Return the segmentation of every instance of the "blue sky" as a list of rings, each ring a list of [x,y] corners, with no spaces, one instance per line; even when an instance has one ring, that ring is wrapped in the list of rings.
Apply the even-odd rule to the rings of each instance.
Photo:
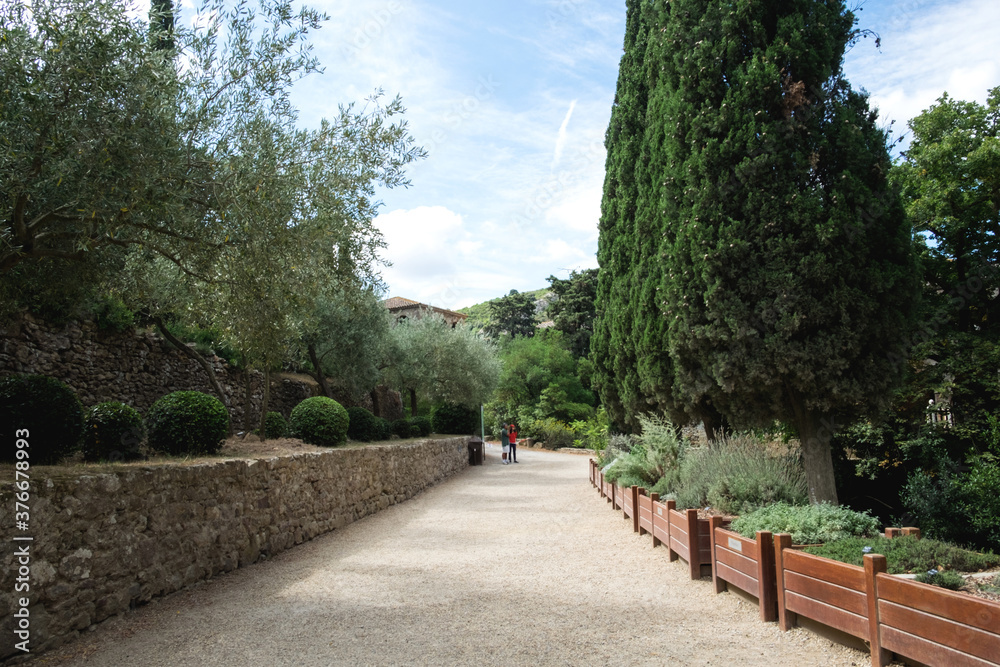
[[[429,151],[429,157],[409,170],[413,187],[383,192],[383,211],[376,221],[388,244],[382,256],[394,265],[381,269],[390,296],[403,296],[446,308],[459,308],[506,294],[511,289],[525,291],[547,286],[547,276],[566,277],[571,269],[596,267],[597,229],[604,172],[603,138],[610,115],[624,33],[625,0],[507,0],[500,2],[433,0],[320,0],[309,3],[332,18],[311,40],[326,71],[298,83],[293,98],[304,126],[316,126],[321,117],[335,115],[337,104],[362,100],[378,88],[402,96],[413,135]],[[987,89],[1000,84],[1000,2],[996,0],[869,0],[858,14],[861,26],[881,35],[880,51],[871,39],[860,41],[848,54],[844,71],[854,87],[868,90],[884,121],[895,120],[894,134],[903,133],[906,121],[947,91],[954,98],[985,101]]]

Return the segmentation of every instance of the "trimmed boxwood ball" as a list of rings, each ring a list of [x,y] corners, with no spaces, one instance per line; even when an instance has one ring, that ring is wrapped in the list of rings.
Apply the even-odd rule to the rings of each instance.
[[[77,451],[83,429],[83,408],[78,398],[68,385],[51,377],[39,375],[22,375],[0,378],[0,428],[4,441],[0,449],[0,461],[11,462],[17,460],[16,437],[26,435],[18,431],[26,431],[27,454],[30,465],[43,465],[56,464],[61,458]]]
[[[355,441],[368,442],[381,439],[381,426],[378,422],[378,418],[368,410],[362,407],[352,407],[347,409],[349,420],[349,424],[347,433],[348,437]]]
[[[88,409],[85,416],[83,446],[84,459],[88,461],[132,461],[142,458],[140,447],[146,435],[142,417],[134,408],[119,402],[104,402]]]
[[[411,431],[410,424],[407,419],[398,419],[391,422],[391,433],[401,438],[409,438]]]
[[[432,423],[430,418],[425,416],[418,416],[410,419],[411,428],[411,432],[415,431],[415,437],[427,437],[432,431]]]
[[[348,414],[341,404],[334,400],[324,396],[316,396],[302,401],[293,409],[290,418],[290,427],[293,436],[311,444],[330,447],[341,445],[346,441],[349,419]]]
[[[389,440],[392,435],[392,423],[387,419],[380,417],[376,417],[379,436],[378,435],[378,440]]]
[[[222,442],[229,432],[229,415],[224,405],[214,396],[195,391],[178,391],[164,396],[154,403],[145,417],[150,446],[159,451],[173,455],[192,454],[214,454],[221,449]]]
[[[279,412],[271,411],[265,415],[264,428],[264,439],[276,439],[286,437],[289,429],[287,420]]]
[[[435,407],[432,413],[432,423],[434,432],[445,434],[460,434],[465,435],[478,433],[480,426],[480,415],[479,410],[456,404],[445,403]]]

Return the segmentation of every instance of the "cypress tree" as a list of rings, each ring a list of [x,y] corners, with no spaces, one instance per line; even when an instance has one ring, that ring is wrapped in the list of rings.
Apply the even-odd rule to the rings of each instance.
[[[641,0],[626,0],[626,32],[614,104],[605,142],[607,151],[605,180],[599,229],[598,258],[600,268],[596,293],[594,331],[591,342],[591,358],[594,364],[593,384],[613,423],[619,428],[627,429],[633,427],[636,410],[640,408],[635,343],[633,335],[635,311],[631,300],[634,283],[634,260],[637,250],[635,232],[638,191],[636,172],[644,133],[647,92],[644,60],[647,37],[647,30]]]
[[[657,59],[660,81],[651,99],[647,137],[655,120],[661,127],[662,143],[652,148],[661,156],[648,162],[659,170],[649,179],[664,222],[659,251],[664,268],[658,304],[668,327],[662,339],[673,361],[673,389],[689,406],[707,402],[739,424],[752,425],[779,419],[793,423],[801,439],[811,501],[837,501],[829,439],[839,421],[883,405],[901,369],[893,360],[912,317],[916,285],[912,246],[900,201],[887,182],[890,161],[885,133],[878,128],[866,95],[853,91],[840,72],[845,48],[856,36],[853,17],[841,0],[657,1],[662,22],[658,32],[663,47]]]

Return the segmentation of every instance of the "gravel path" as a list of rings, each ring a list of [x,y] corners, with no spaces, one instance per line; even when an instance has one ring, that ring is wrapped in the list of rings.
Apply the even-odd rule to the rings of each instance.
[[[75,643],[39,657],[33,664],[62,665],[153,666],[476,665],[575,665],[617,664],[774,666],[779,665],[867,665],[869,656],[799,629],[786,633],[758,620],[756,608],[733,593],[713,595],[711,583],[690,580],[682,562],[669,563],[665,548],[652,549],[650,536],[638,537],[588,483],[585,456],[521,450],[518,465],[500,465],[498,447],[487,448],[487,465],[467,470],[412,499],[277,556],[168,597],[104,624]]]

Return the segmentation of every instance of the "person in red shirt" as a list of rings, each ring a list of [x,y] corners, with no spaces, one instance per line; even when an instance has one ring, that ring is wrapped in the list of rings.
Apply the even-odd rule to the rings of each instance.
[[[511,423],[508,430],[509,442],[509,448],[510,452],[508,457],[511,462],[517,463],[516,454],[517,434],[518,435],[516,424]]]

